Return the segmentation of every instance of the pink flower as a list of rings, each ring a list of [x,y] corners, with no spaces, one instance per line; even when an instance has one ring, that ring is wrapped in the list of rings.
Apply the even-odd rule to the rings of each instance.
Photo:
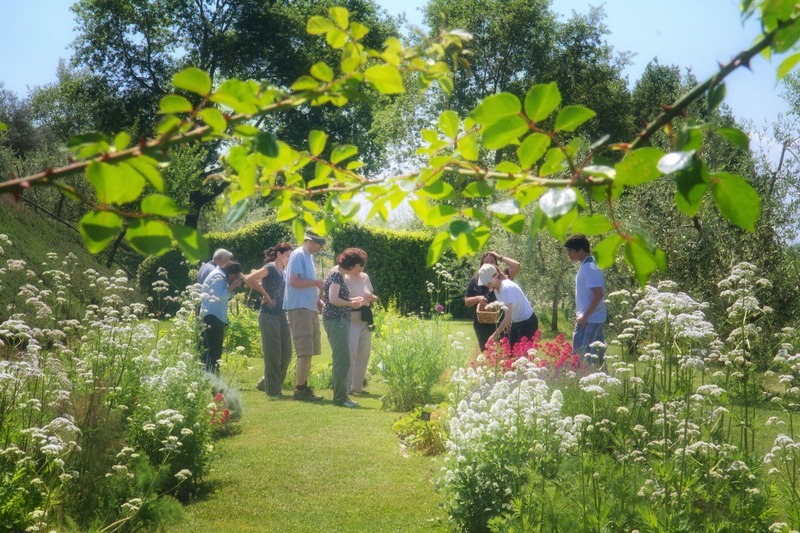
[[[435,308],[435,311],[438,313],[443,313],[444,311],[444,306],[440,304],[437,304]]]

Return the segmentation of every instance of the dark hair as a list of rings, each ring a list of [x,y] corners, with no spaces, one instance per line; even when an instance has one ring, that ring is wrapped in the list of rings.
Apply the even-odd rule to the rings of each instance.
[[[336,262],[339,267],[343,269],[348,270],[358,265],[366,266],[367,260],[367,254],[363,249],[357,248],[347,248],[336,257]]]
[[[490,256],[495,257],[495,261],[497,261],[497,260],[495,256],[492,252],[485,252],[481,257],[480,264],[479,262],[479,267],[484,265],[486,262],[486,258]]]
[[[564,247],[568,249],[578,251],[582,250],[588,253],[590,252],[590,244],[586,236],[582,234],[572,234],[565,240]]]
[[[274,262],[278,254],[293,250],[293,246],[287,242],[282,242],[278,244],[265,250],[264,251],[264,259],[266,263]]]
[[[232,261],[222,268],[222,269],[226,276],[243,273],[243,271],[240,262]]]

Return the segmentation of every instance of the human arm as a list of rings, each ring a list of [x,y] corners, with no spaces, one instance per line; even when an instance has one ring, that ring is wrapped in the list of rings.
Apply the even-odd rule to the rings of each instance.
[[[361,297],[353,297],[349,300],[345,300],[339,297],[341,285],[336,282],[331,282],[328,288],[327,298],[330,305],[341,307],[348,307],[352,309],[358,309],[363,305],[364,299]]]
[[[466,307],[474,307],[479,305],[489,303],[486,297],[482,295],[477,295],[475,296],[466,296],[464,300]]]
[[[290,287],[295,288],[303,288],[316,287],[322,291],[324,284],[323,280],[317,279],[303,279],[299,273],[289,273],[288,283]]]
[[[269,276],[269,269],[265,266],[247,275],[245,278],[245,285],[261,295],[261,303],[271,307],[275,305],[276,302],[272,299],[262,285],[262,280]]]
[[[496,260],[499,264],[501,262],[505,264],[508,270],[508,278],[513,280],[519,272],[520,268],[520,263],[516,260],[509,257],[503,256],[496,252],[492,252]]]
[[[502,334],[503,333],[509,330],[512,322],[513,305],[514,304],[510,302],[506,304],[507,309],[504,312],[504,317],[493,334],[494,339],[499,339]]]
[[[579,326],[583,326],[587,323],[589,318],[597,308],[602,300],[604,296],[604,291],[602,287],[591,287],[592,294],[592,298],[585,312],[581,316],[577,318],[576,323]]]

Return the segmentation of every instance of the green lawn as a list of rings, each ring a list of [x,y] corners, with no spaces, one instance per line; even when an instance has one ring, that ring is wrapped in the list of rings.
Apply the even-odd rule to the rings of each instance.
[[[173,531],[191,532],[202,531],[387,532],[442,531],[444,519],[434,481],[439,469],[436,459],[418,456],[403,449],[390,426],[403,414],[381,411],[380,396],[387,386],[373,379],[366,388],[374,395],[358,399],[361,409],[350,410],[332,406],[330,390],[317,390],[324,400],[316,403],[304,403],[291,400],[270,401],[253,387],[264,368],[260,359],[250,358],[250,369],[236,375],[235,380],[242,383],[243,414],[238,435],[217,441],[218,456],[207,479],[208,491],[185,507],[186,520]],[[450,330],[472,334],[471,322],[449,322]],[[323,355],[315,359],[316,368],[330,363],[330,349],[323,340]]]

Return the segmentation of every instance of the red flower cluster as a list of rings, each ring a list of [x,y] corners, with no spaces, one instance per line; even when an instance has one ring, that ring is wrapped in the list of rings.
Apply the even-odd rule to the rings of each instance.
[[[215,396],[213,402],[214,406],[209,409],[210,417],[210,423],[213,429],[219,432],[224,432],[231,420],[230,410],[226,406],[224,395],[219,391]]]
[[[514,362],[521,357],[525,357],[540,367],[545,367],[557,369],[577,369],[580,365],[580,356],[574,354],[572,346],[565,338],[563,334],[559,334],[553,341],[542,344],[541,339],[541,331],[537,330],[531,340],[525,337],[512,346],[505,337],[498,341],[491,340],[487,343],[484,366],[510,370]],[[477,362],[473,361],[472,365],[476,366]]]

